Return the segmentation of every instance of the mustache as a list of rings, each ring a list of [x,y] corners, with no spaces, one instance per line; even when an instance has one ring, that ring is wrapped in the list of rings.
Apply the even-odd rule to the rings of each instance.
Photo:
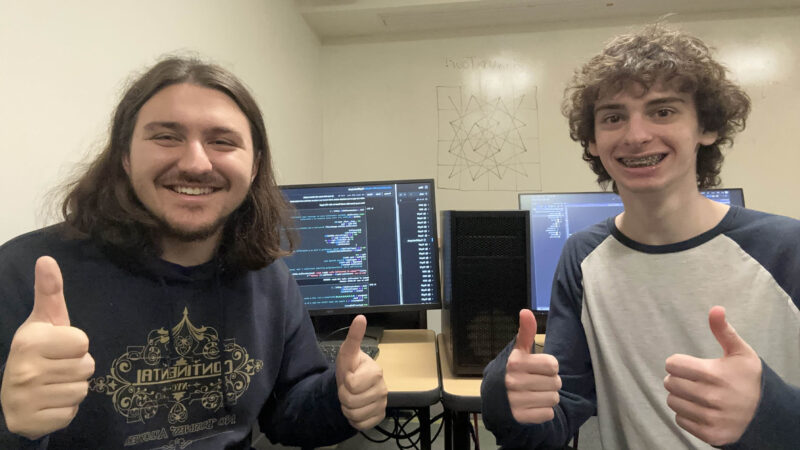
[[[165,174],[159,178],[158,182],[166,185],[183,184],[201,184],[221,187],[227,185],[227,180],[215,172],[195,173],[180,171],[176,173]]]

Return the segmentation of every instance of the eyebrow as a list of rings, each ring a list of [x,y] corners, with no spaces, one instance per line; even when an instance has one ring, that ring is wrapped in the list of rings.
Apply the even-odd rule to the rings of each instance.
[[[161,121],[157,121],[153,122],[150,122],[144,125],[143,129],[147,131],[153,131],[160,128],[164,128],[176,131],[185,131],[186,129],[184,126],[177,122]]]
[[[687,103],[684,99],[680,97],[665,97],[659,98],[647,102],[647,106],[651,106],[664,104],[671,103]]]
[[[237,137],[242,138],[242,136],[240,132],[230,128],[222,126],[216,126],[206,130],[206,133],[210,135],[222,135],[226,134],[233,135]]]
[[[667,97],[657,98],[647,102],[645,106],[649,107],[672,103],[687,103],[682,97],[670,96],[672,97]],[[605,103],[595,107],[595,114],[601,111],[606,110],[621,110],[626,109],[624,105],[620,103]]]
[[[164,128],[175,131],[185,133],[187,129],[186,127],[178,122],[164,121],[154,121],[144,125],[143,129],[147,131],[154,131],[161,128]],[[209,135],[216,135],[231,134],[241,139],[244,137],[238,131],[224,126],[216,126],[204,131],[204,134]]]

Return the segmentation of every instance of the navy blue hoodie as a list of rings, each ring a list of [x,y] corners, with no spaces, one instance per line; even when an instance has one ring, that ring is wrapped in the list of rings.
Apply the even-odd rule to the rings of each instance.
[[[236,273],[219,268],[215,261],[188,269],[156,258],[134,263],[99,247],[90,240],[64,240],[56,226],[21,235],[0,247],[0,360],[4,366],[13,334],[32,311],[35,260],[44,254],[55,258],[61,269],[71,325],[84,331],[90,339],[90,352],[96,363],[88,393],[71,425],[34,442],[9,433],[0,415],[0,448],[26,447],[55,449],[94,448],[249,448],[251,428],[257,422],[270,441],[297,446],[324,446],[344,440],[355,432],[341,412],[333,367],[329,367],[318,349],[312,326],[296,284],[281,260],[260,270]]]

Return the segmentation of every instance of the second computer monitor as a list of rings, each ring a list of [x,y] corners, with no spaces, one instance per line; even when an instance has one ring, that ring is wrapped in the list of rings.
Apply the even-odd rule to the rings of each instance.
[[[590,192],[586,193],[527,193],[519,194],[519,208],[530,212],[531,254],[531,307],[534,311],[545,312],[549,310],[551,290],[554,274],[563,246],[570,235],[623,211],[624,207],[619,196],[611,192]],[[728,189],[714,189],[701,191],[707,198],[727,204],[744,206],[743,192],[739,187]]]
[[[401,312],[440,308],[438,249],[434,182],[430,179],[394,181],[339,183],[282,186],[283,193],[296,210],[295,222],[300,238],[299,249],[285,260],[297,282],[310,315],[325,315],[382,312]]]

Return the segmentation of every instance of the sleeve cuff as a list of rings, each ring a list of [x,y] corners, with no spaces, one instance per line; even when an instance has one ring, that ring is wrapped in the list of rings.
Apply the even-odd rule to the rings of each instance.
[[[757,449],[765,448],[776,449],[796,449],[800,438],[800,389],[788,384],[762,360],[762,390],[760,400],[753,418],[740,439],[736,443],[724,446],[723,449],[734,450]]]

